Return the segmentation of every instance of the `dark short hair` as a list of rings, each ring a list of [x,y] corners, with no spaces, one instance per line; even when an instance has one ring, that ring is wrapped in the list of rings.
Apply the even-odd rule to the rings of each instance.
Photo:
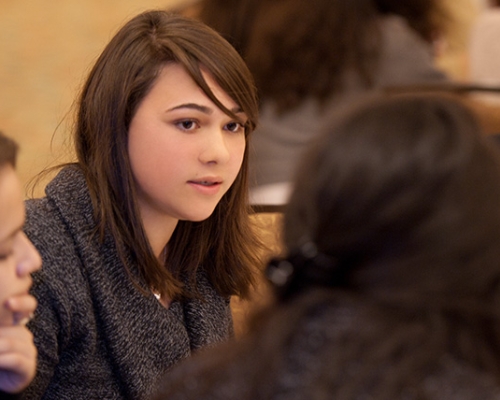
[[[9,164],[15,168],[17,155],[18,147],[17,143],[12,139],[6,136],[0,131],[0,166],[4,166],[5,164]]]

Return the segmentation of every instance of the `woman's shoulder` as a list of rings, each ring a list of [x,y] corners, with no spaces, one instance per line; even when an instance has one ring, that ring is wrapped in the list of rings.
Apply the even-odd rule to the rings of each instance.
[[[49,294],[45,291],[57,292],[61,295],[66,292],[70,293],[76,288],[81,286],[83,276],[80,270],[80,260],[74,245],[74,241],[65,224],[58,214],[57,211],[47,198],[26,201],[26,219],[24,230],[27,236],[37,249],[42,258],[42,268],[33,274],[34,282],[32,290],[38,294],[42,293]]]
[[[77,272],[81,267],[81,262],[77,247],[78,235],[91,230],[92,226],[86,226],[84,212],[86,205],[83,206],[65,199],[68,196],[74,196],[74,193],[68,193],[68,187],[64,186],[65,181],[74,180],[75,176],[69,177],[64,169],[46,188],[47,197],[26,200],[26,219],[24,227],[24,232],[39,252],[42,258],[42,269],[35,274],[35,286],[43,281],[47,285],[62,284],[61,288],[73,286],[71,282],[78,284],[81,280],[82,273]]]
[[[53,204],[46,198],[26,200],[26,219],[24,227],[24,231],[28,237],[42,255],[42,259],[47,254],[55,252],[62,252],[66,253],[71,242],[64,223]]]
[[[66,253],[72,244],[71,239],[64,222],[54,205],[46,198],[26,200],[26,219],[24,227],[25,233],[42,255],[56,251]]]
[[[46,186],[46,197],[26,200],[26,221],[24,229],[27,235],[32,241],[42,254],[51,250],[61,251],[64,247],[73,247],[73,236],[78,232],[94,229],[92,205],[86,183],[82,173],[74,168],[66,167]]]

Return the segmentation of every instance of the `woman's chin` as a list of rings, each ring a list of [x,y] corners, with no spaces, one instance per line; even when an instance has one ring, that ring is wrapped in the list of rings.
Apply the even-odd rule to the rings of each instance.
[[[182,220],[193,222],[201,222],[209,218],[213,213],[215,209],[215,207],[211,207],[213,208],[208,208],[204,210],[196,210],[196,212],[190,212],[188,216],[187,214]]]

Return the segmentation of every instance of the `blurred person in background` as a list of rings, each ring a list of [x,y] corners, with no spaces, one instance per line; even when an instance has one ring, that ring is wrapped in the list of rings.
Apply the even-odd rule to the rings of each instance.
[[[251,201],[255,203],[284,203],[290,191],[289,184],[298,159],[306,146],[315,136],[329,111],[370,91],[395,86],[446,82],[449,77],[435,66],[435,55],[442,46],[443,24],[448,18],[447,11],[438,0],[362,0],[354,2],[343,0],[201,0],[196,6],[197,17],[220,32],[243,56],[255,78],[261,102],[259,125],[253,137],[250,168]]]

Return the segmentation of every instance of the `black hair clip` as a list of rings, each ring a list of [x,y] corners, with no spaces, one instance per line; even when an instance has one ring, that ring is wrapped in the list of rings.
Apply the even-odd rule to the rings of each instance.
[[[266,275],[275,288],[276,293],[278,297],[283,300],[312,286],[334,286],[338,283],[337,264],[335,259],[318,251],[316,245],[312,242],[307,242],[297,250],[290,252],[286,258],[275,258],[270,261],[266,269]]]

